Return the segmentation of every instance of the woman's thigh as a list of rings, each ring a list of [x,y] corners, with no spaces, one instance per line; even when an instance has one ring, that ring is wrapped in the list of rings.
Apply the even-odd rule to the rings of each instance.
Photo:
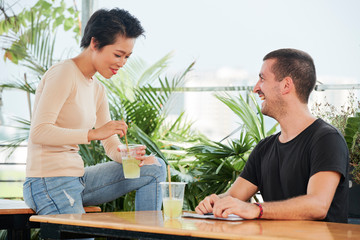
[[[124,178],[122,164],[112,161],[99,164],[85,168],[85,173],[83,180],[85,183],[85,188],[83,194],[83,200],[84,206],[91,205],[96,205],[114,200],[127,193],[140,188],[154,181],[153,179],[163,175],[163,167],[155,165],[148,165],[141,167],[140,178],[128,179]]]
[[[27,178],[24,184],[24,199],[28,206],[34,210],[38,214],[44,215],[53,214],[80,213],[84,213],[83,205],[82,200],[82,194],[84,187],[80,177],[48,177],[44,178]]]

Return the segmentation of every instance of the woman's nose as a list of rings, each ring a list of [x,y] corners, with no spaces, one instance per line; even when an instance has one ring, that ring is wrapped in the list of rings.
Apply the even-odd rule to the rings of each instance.
[[[127,59],[125,58],[121,58],[117,63],[117,65],[120,67],[118,68],[122,68],[126,63]]]

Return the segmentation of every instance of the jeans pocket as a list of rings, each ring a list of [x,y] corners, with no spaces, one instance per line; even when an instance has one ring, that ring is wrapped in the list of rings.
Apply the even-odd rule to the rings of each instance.
[[[81,183],[84,188],[85,188],[85,184],[84,177],[79,177],[79,182]]]
[[[26,204],[32,209],[36,212],[36,205],[33,198],[32,192],[32,188],[31,183],[30,181],[26,181],[23,186],[23,197]]]

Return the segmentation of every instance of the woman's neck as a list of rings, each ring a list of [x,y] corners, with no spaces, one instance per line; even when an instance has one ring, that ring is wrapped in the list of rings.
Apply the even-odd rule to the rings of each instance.
[[[86,79],[91,79],[96,72],[96,70],[92,63],[90,52],[89,53],[88,49],[85,49],[77,56],[73,58],[72,59],[82,73]]]

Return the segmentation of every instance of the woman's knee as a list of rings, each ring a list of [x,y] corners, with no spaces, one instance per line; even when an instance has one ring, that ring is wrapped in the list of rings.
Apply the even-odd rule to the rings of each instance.
[[[166,165],[165,161],[161,158],[156,157],[158,158],[157,159],[159,162],[161,166],[160,168],[161,170],[161,177],[162,177],[161,181],[165,181],[166,179],[166,173],[167,173],[166,169]]]
[[[142,167],[144,170],[143,174],[147,175],[151,175],[156,178],[158,182],[165,181],[166,177],[166,165],[163,159],[157,157],[159,164],[146,165]]]

